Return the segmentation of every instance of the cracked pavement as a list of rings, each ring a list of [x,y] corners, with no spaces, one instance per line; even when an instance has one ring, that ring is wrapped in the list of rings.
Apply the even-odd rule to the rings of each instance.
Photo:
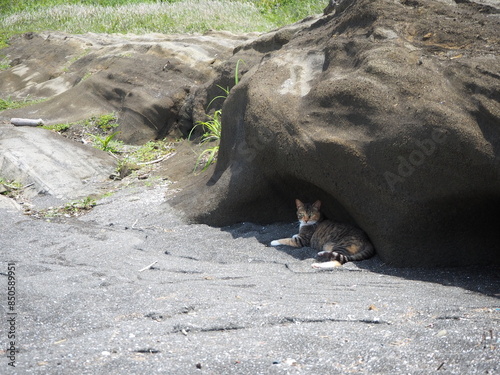
[[[385,265],[376,258],[324,273],[310,268],[315,252],[308,249],[271,248],[266,245],[273,239],[294,233],[297,229],[295,224],[259,225],[245,222],[224,229],[185,223],[164,201],[166,186],[125,188],[104,199],[86,216],[50,222],[25,216],[14,210],[2,209],[0,241],[3,261],[0,278],[6,284],[7,261],[16,263],[17,295],[16,368],[8,366],[5,354],[0,364],[2,373],[23,374],[138,374],[339,374],[352,373],[391,374],[399,373],[490,374],[499,372],[500,273],[498,267],[478,267],[450,269],[396,269]],[[0,339],[4,348],[7,338],[3,328]],[[6,303],[4,297],[1,312],[5,321]]]

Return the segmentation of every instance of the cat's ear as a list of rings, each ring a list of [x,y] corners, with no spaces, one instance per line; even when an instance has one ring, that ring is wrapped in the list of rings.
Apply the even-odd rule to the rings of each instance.
[[[319,210],[321,206],[321,202],[322,201],[318,200],[314,202],[312,206],[318,210]]]
[[[298,199],[295,200],[296,204],[296,205],[298,209],[304,207],[304,203],[302,202]]]

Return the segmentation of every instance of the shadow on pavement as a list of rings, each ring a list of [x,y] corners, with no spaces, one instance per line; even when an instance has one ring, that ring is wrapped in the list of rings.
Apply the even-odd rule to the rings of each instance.
[[[384,264],[376,255],[373,259],[352,263],[345,266],[351,268],[353,263],[357,268],[371,272],[401,278],[463,288],[472,292],[500,298],[500,266],[441,267],[437,268],[397,268]],[[222,228],[222,230],[228,232],[235,238],[255,238],[261,243],[268,246],[272,240],[293,235],[298,232],[298,223],[281,223],[269,225],[260,225],[252,223],[241,223]],[[294,248],[286,246],[280,246],[275,248],[299,260],[315,259],[317,251],[311,248]]]

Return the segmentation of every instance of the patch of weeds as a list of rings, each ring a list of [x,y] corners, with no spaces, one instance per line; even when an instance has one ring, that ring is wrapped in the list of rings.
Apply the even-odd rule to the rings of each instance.
[[[9,46],[9,44],[8,42],[10,38],[9,33],[2,32],[0,29],[0,50]]]
[[[86,198],[68,203],[62,207],[63,212],[73,215],[79,215],[77,214],[83,211],[88,211],[97,205],[95,198],[87,197]]]
[[[110,114],[105,114],[98,116],[93,116],[85,121],[85,126],[90,127],[96,127],[101,130],[107,132],[119,126],[117,122],[117,115],[114,113],[108,113]]]
[[[101,195],[100,198],[101,199],[107,198],[112,196],[114,196],[112,195],[116,193],[114,191],[110,191],[108,192],[107,192]]]
[[[193,128],[190,133],[189,138],[196,127],[201,126],[204,128],[205,132],[201,138],[201,145],[205,144],[209,142],[219,141],[221,133],[221,119],[222,111],[217,109],[212,116],[208,116],[210,120],[203,122],[198,122]],[[198,157],[195,167],[193,171],[195,172],[200,164],[202,167],[201,172],[207,170],[210,165],[216,161],[218,154],[219,148],[218,144],[204,150]]]
[[[121,132],[115,132],[103,137],[98,135],[90,134],[93,140],[94,146],[95,147],[104,151],[113,153],[117,153],[121,151],[123,146],[123,142],[114,140],[114,138]]]
[[[81,78],[80,82],[82,82],[86,80],[92,76],[93,74],[92,72],[88,72]]]
[[[131,159],[139,163],[145,163],[153,161],[173,152],[175,150],[172,145],[172,143],[164,139],[165,140],[150,141],[140,147],[129,155]]]
[[[209,142],[218,142],[220,139],[222,128],[221,117],[222,119],[222,110],[216,110],[212,116],[208,115],[208,121],[199,121],[192,129],[188,137],[190,139],[194,130],[199,126],[202,126],[205,132],[201,138],[201,145],[205,144]],[[198,166],[202,166],[201,172],[207,170],[210,165],[214,163],[217,159],[219,148],[218,144],[202,151],[197,160],[193,172],[197,172]],[[224,93],[223,95],[216,96],[209,102],[208,107],[217,99],[221,99],[225,100],[229,94],[230,89],[217,85]],[[240,63],[245,63],[243,60],[239,59],[236,64],[234,82],[236,86],[239,82],[239,67]]]
[[[3,178],[0,178],[0,194],[14,199],[18,197],[20,193],[23,188],[23,185],[19,182],[12,180],[7,180]]]
[[[62,133],[68,130],[71,126],[71,124],[69,123],[60,123],[62,124],[46,125],[41,126],[41,128],[54,131],[58,133]]]
[[[113,176],[113,179],[120,180],[145,167],[146,166],[150,166],[161,161],[166,157],[176,151],[173,145],[173,143],[165,139],[162,140],[150,141],[143,145],[128,153],[121,159],[118,162],[116,170]]]
[[[5,56],[0,56],[0,71],[6,70],[10,68],[11,67],[10,62],[10,60]]]
[[[110,132],[120,126],[119,125],[117,116],[114,112],[97,116],[93,116],[86,120],[73,124],[83,129],[90,138],[90,140],[93,146],[104,151],[114,153],[118,153],[122,151],[123,145],[122,141],[115,140],[115,137],[121,132],[119,131]]]
[[[65,217],[67,218],[72,217],[77,217],[82,215],[86,213],[96,206],[97,203],[95,199],[91,197],[87,197],[82,199],[70,202],[62,206],[58,207],[50,207],[46,209],[35,211],[28,212],[29,214],[38,218],[44,218],[48,219],[52,218]]]
[[[10,99],[10,97],[5,98],[7,99],[0,99],[0,111],[8,109],[13,109],[18,107],[17,102]]]
[[[8,98],[2,99],[0,97],[0,111],[6,110],[9,109],[15,109],[25,107],[34,104],[40,103],[45,101],[49,99],[29,99],[29,97],[26,98],[22,100],[12,100],[11,97],[6,97]]]
[[[117,166],[115,172],[111,177],[115,180],[121,180],[126,177],[130,175],[131,173],[140,169],[140,166],[126,158],[125,158],[118,161]]]

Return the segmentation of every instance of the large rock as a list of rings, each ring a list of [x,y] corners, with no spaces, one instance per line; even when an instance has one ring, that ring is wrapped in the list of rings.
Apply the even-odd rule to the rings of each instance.
[[[240,53],[254,52],[253,64],[223,105],[223,128],[219,160],[212,176],[186,190],[172,201],[192,220],[220,226],[240,221],[268,222],[294,219],[293,198],[305,200],[322,199],[328,217],[355,223],[368,233],[383,261],[400,266],[486,264],[500,261],[500,235],[498,215],[500,211],[500,65],[498,37],[500,22],[498,9],[488,5],[465,1],[425,1],[359,0],[349,1],[310,25],[305,24],[284,38],[264,36],[238,50],[231,60],[233,66]]]
[[[24,192],[27,198],[41,198],[45,197],[60,202],[65,202],[90,195],[103,193],[110,175],[116,169],[116,160],[106,152],[74,142],[48,130],[38,128],[16,127],[5,125],[0,125],[0,177],[18,182],[28,187]]]
[[[11,46],[1,51],[12,67],[0,73],[0,92],[12,99],[49,99],[41,103],[24,108],[0,112],[0,120],[8,120],[12,117],[28,117],[41,118],[49,125],[83,120],[92,116],[115,112],[119,118],[121,139],[129,143],[139,143],[171,133],[176,136],[188,133],[194,121],[204,119],[205,107],[192,98],[198,86],[216,77],[216,69],[223,61],[231,56],[234,48],[244,42],[255,38],[257,34],[236,35],[228,32],[209,32],[204,35],[108,35],[98,34],[70,35],[58,32],[30,33],[13,38]]]

